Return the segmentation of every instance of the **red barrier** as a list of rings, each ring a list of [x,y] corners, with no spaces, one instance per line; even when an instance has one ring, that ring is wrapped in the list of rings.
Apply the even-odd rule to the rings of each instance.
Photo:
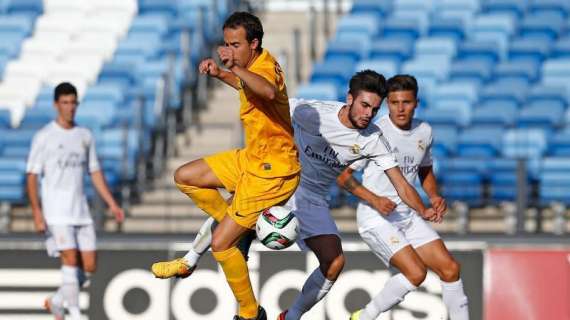
[[[484,276],[484,308],[485,320],[518,320],[522,319],[529,320],[543,320],[547,319],[558,320],[570,320],[570,250],[536,250],[528,248],[524,250],[504,249],[492,249],[487,252],[486,256]]]

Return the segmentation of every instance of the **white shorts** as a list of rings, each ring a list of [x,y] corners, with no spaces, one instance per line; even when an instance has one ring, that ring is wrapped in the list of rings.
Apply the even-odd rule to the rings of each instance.
[[[321,235],[336,235],[340,237],[338,229],[330,213],[328,201],[322,196],[302,188],[298,187],[294,194],[289,200],[285,206],[289,208],[293,211],[299,222],[299,233],[297,239],[297,243],[302,250],[308,249],[304,241],[305,239]]]
[[[59,252],[64,250],[77,249],[80,251],[96,251],[96,236],[93,224],[88,224],[86,225],[48,225],[46,233],[47,238],[46,241],[46,248],[49,256],[54,257],[59,257]]]
[[[436,231],[424,220],[418,214],[413,214],[410,219],[402,223],[392,223],[382,219],[378,219],[376,224],[363,228],[359,228],[359,232],[362,238],[376,255],[378,256],[387,267],[390,267],[390,260],[394,254],[406,246],[411,245],[414,249],[440,238]]]

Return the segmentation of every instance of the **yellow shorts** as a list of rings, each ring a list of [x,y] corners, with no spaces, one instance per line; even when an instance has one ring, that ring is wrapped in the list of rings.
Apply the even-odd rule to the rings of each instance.
[[[232,202],[228,209],[228,214],[235,222],[244,227],[254,229],[259,214],[265,209],[275,205],[283,204],[292,196],[300,181],[300,174],[283,177],[264,178],[256,176],[246,171],[247,163],[245,152],[243,149],[236,149],[215,154],[204,158],[205,161],[225,187],[227,191],[232,192],[234,195]]]

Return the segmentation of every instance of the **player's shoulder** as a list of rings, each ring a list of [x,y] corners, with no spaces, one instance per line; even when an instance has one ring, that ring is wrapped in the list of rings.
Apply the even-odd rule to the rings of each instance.
[[[333,101],[308,100],[300,98],[293,98],[288,100],[289,102],[292,114],[296,117],[300,117],[309,116],[312,114],[324,114],[337,111],[341,106],[342,108],[342,103]]]
[[[41,128],[34,134],[33,138],[36,142],[37,141],[48,139],[50,135],[54,132],[55,132],[55,124],[53,121],[48,123]]]
[[[420,134],[424,134],[431,135],[432,133],[432,129],[431,125],[427,122],[423,120],[415,118],[414,118],[412,122],[412,129]]]

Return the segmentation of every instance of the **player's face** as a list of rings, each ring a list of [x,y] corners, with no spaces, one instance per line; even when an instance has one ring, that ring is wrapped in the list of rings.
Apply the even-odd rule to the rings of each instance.
[[[347,97],[347,102],[349,106],[349,119],[352,124],[355,128],[362,129],[366,128],[372,120],[378,111],[383,100],[378,94],[361,90],[355,98],[349,93]]]
[[[244,68],[248,66],[255,55],[256,50],[258,46],[258,39],[253,39],[251,43],[247,41],[246,34],[246,30],[241,26],[234,29],[232,28],[227,28],[223,29],[225,46],[233,50],[234,58],[234,64]]]
[[[73,94],[69,94],[67,95],[61,95],[55,103],[55,106],[58,111],[59,117],[64,121],[71,124],[74,120],[76,110],[78,105],[77,96]]]
[[[402,129],[409,129],[413,118],[416,107],[418,102],[415,96],[413,91],[396,91],[388,94],[388,102],[389,114],[390,118],[395,125]]]

